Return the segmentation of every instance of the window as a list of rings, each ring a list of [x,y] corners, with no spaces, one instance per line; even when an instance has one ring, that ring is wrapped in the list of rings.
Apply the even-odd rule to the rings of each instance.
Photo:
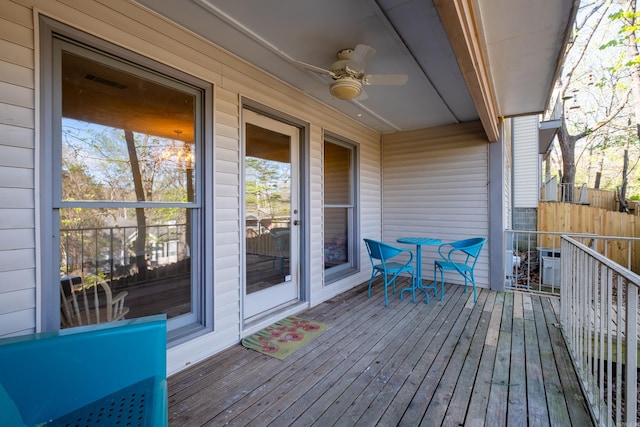
[[[325,282],[334,281],[356,271],[358,257],[356,253],[357,249],[356,224],[356,175],[355,171],[356,159],[356,147],[329,136],[326,136],[324,147],[324,254]]]
[[[146,68],[131,60],[131,52],[126,60],[116,55],[120,51],[102,41],[101,50],[52,33],[51,82],[52,136],[50,154],[52,191],[49,201],[53,218],[52,231],[57,238],[53,249],[59,262],[52,265],[60,274],[60,299],[67,300],[77,291],[95,286],[97,280],[105,280],[113,296],[126,291],[124,303],[128,310],[127,318],[166,313],[169,330],[183,332],[208,324],[201,267],[203,220],[202,176],[203,164],[203,118],[208,89],[205,83],[163,66],[160,73],[151,61],[133,57],[150,66]],[[59,317],[59,328],[78,326],[61,310],[51,309],[49,317]],[[62,304],[52,291],[53,305]]]

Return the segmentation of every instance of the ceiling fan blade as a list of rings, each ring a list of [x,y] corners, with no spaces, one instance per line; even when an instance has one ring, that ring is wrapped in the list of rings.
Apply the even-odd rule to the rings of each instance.
[[[297,61],[293,62],[297,65],[301,67],[319,74],[331,76],[332,78],[336,78],[336,74],[329,70],[299,61]]]
[[[370,46],[362,44],[358,44],[355,48],[351,56],[346,65],[348,69],[356,73],[362,73],[364,69],[368,62],[372,59],[376,52],[376,50]]]
[[[366,85],[404,85],[408,80],[408,76],[405,74],[379,74],[377,75],[367,75],[362,78],[362,83]]]

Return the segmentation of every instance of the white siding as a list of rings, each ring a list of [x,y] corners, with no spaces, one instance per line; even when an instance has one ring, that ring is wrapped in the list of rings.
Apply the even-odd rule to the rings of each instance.
[[[472,237],[488,237],[488,142],[479,122],[383,136],[383,240],[391,243],[401,236],[419,236],[439,238],[443,241],[452,241]],[[488,287],[488,247],[485,247],[476,267],[476,282],[478,286]],[[423,278],[433,280],[433,262],[437,252],[434,246],[423,249]],[[447,274],[446,281],[461,283],[456,274]]]
[[[360,226],[359,232],[360,258],[360,273],[324,286],[324,279],[316,281],[316,278],[324,275],[324,242],[322,234],[323,227],[322,222],[318,228],[318,241],[314,233],[311,240],[318,252],[313,254],[313,259],[322,260],[322,263],[317,263],[312,282],[312,304],[316,304],[352,287],[353,285],[369,279],[371,271],[369,258],[362,238],[373,236],[378,239],[381,235],[381,186],[380,163],[380,143],[377,135],[370,135],[349,129],[346,123],[333,123],[327,130],[334,134],[344,136],[352,141],[358,142],[359,163],[356,167],[359,171],[358,207],[360,216],[357,220]],[[321,175],[311,177],[319,182],[317,186],[321,187],[323,180]],[[319,198],[319,215],[323,214],[322,198]],[[318,155],[322,156],[323,150],[319,149]],[[322,242],[318,246],[315,242]]]
[[[238,343],[241,336],[241,232],[244,222],[240,217],[241,202],[240,171],[240,100],[244,97],[309,124],[306,171],[309,175],[304,183],[310,207],[306,240],[309,255],[307,276],[302,281],[310,280],[310,304],[317,304],[367,279],[370,271],[364,246],[361,253],[361,273],[324,287],[322,176],[323,130],[328,130],[358,144],[360,152],[360,235],[381,236],[380,147],[379,134],[311,100],[306,96],[187,31],[150,13],[129,0],[16,0],[3,2],[0,9],[0,234],[9,233],[11,240],[0,247],[0,336],[34,332],[38,324],[38,297],[40,286],[53,286],[38,283],[36,230],[38,222],[35,212],[39,190],[36,182],[41,165],[36,154],[35,134],[35,64],[33,9],[64,23],[193,75],[213,85],[213,150],[209,150],[213,168],[207,188],[214,191],[211,236],[214,252],[206,262],[214,264],[205,286],[213,291],[214,331],[168,349],[168,372],[173,373],[224,348]]]
[[[516,208],[533,208],[537,207],[539,195],[539,132],[538,128],[539,124],[539,117],[535,115],[531,116],[517,117],[513,119],[513,171],[514,175],[513,188],[513,206]]]
[[[433,235],[448,241],[488,234],[487,162],[488,146],[481,125],[476,123],[385,136],[383,145],[379,134],[313,101],[306,96],[198,37],[126,0],[5,0],[0,8],[0,236],[3,242],[0,248],[0,336],[34,332],[38,326],[40,289],[57,284],[40,282],[36,253],[46,257],[37,239],[38,173],[42,166],[37,156],[35,108],[35,35],[33,9],[64,23],[191,74],[213,85],[213,147],[208,147],[213,170],[205,187],[213,193],[212,228],[207,228],[213,251],[205,263],[213,264],[205,286],[213,292],[214,331],[168,349],[168,372],[173,373],[226,347],[237,344],[243,333],[241,318],[241,241],[244,219],[240,217],[241,205],[240,111],[243,97],[308,124],[306,176],[303,184],[309,207],[305,240],[309,257],[307,275],[300,280],[309,283],[309,302],[313,306],[369,278],[370,265],[361,237],[393,240],[402,235]],[[324,286],[322,155],[324,130],[358,144],[359,153],[360,273],[329,285]],[[484,287],[487,282],[487,250],[483,252],[478,268],[477,282]],[[425,273],[432,270],[432,253],[425,251]],[[50,129],[38,129],[44,136]]]
[[[31,9],[10,2],[3,2],[0,20],[0,336],[36,332],[35,231],[34,166],[34,36]]]

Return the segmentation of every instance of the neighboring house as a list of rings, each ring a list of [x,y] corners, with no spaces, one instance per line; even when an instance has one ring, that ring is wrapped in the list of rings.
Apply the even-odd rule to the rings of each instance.
[[[540,173],[541,157],[539,153],[540,129],[540,115],[532,115],[512,118],[513,129],[513,228],[517,230],[537,230],[537,214],[541,177]]]
[[[97,0],[66,2],[51,0],[2,0],[0,12],[0,337],[60,329],[60,276],[104,275],[113,285],[128,290],[129,317],[164,311],[168,316],[168,374],[237,343],[243,337],[272,322],[316,305],[369,279],[370,267],[362,237],[394,241],[404,235],[436,236],[446,241],[478,236],[489,238],[476,269],[478,286],[501,290],[504,285],[504,229],[510,227],[510,206],[522,208],[517,180],[511,184],[512,132],[505,117],[542,112],[559,66],[578,2],[537,2],[504,0],[433,2],[411,1],[398,5],[369,1],[287,2],[287,12],[264,2],[163,1]],[[342,42],[372,44],[379,50],[370,67],[376,73],[406,73],[410,78],[405,86],[366,86],[368,100],[338,101],[327,91],[327,80],[292,63],[292,58],[320,65]],[[434,253],[428,249],[423,260],[425,271],[432,271]],[[518,120],[513,124],[514,160],[518,157]],[[361,85],[344,79],[348,91]],[[135,231],[116,226],[135,223]],[[446,280],[460,283],[452,274]]]
[[[538,204],[541,194],[541,186],[547,185],[550,194],[544,194],[547,200],[557,201],[557,187],[549,187],[549,178],[543,175],[543,164],[547,159],[560,123],[557,118],[559,108],[555,108],[551,119],[542,121],[542,116],[538,114],[534,115],[515,117],[511,119],[512,125],[513,151],[513,223],[511,228],[515,230],[537,230],[537,216]],[[551,181],[557,186],[557,180]]]

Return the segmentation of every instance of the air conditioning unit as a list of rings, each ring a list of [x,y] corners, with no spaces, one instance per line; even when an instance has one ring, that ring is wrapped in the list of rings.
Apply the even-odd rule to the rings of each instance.
[[[506,281],[505,286],[515,286],[516,284],[518,269],[520,265],[521,261],[520,257],[514,254],[512,250],[506,250],[504,262],[505,262],[505,270]]]
[[[561,267],[561,261],[559,257],[546,256],[542,256],[541,259],[540,269],[541,273],[541,278],[540,278],[542,285],[553,286],[560,287]]]

